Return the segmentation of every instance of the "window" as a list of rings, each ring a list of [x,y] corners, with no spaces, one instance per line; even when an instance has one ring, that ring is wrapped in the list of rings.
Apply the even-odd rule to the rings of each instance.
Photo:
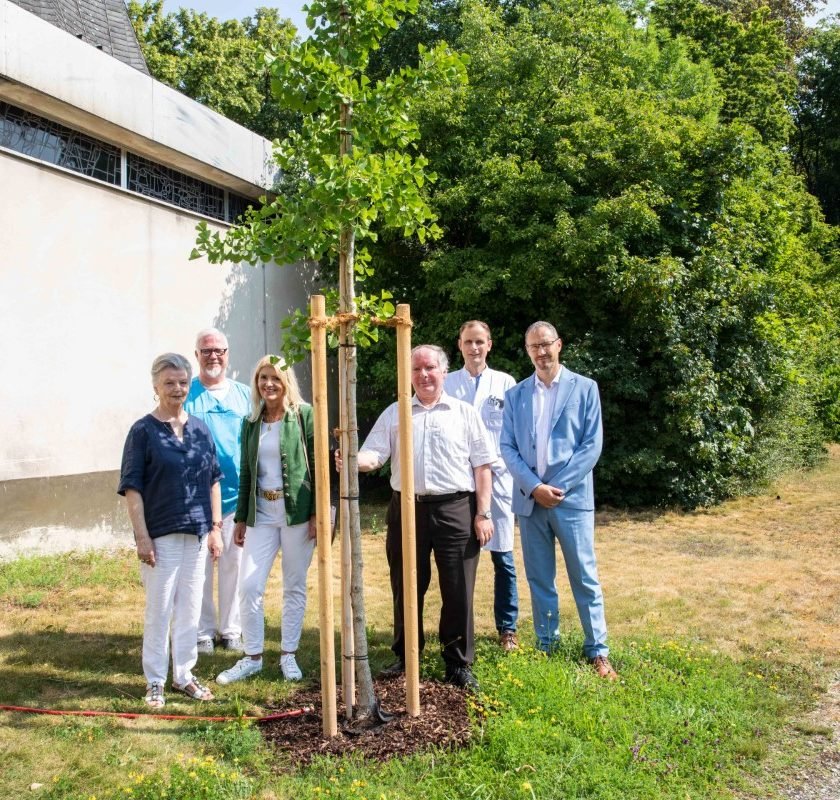
[[[254,201],[130,152],[126,153],[127,175],[123,177],[121,169],[123,151],[119,148],[12,105],[0,101],[0,146],[116,186],[122,186],[133,192],[171,204],[198,214],[234,223]]]
[[[51,163],[111,184],[120,185],[121,152],[119,148],[6,103],[0,101],[0,145],[45,162]]]
[[[256,207],[258,203],[240,195],[230,192],[228,199],[228,221],[232,223],[236,223],[239,217],[243,215],[248,207],[252,206]]]
[[[225,220],[224,190],[129,152],[128,157],[128,179],[127,188],[132,191],[167,202],[203,215]]]

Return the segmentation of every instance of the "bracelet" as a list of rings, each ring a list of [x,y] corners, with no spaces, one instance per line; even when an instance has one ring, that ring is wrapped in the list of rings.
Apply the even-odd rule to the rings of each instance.
[[[223,523],[220,519],[219,521],[214,521],[212,524],[212,528],[216,528],[220,529],[223,527]]]

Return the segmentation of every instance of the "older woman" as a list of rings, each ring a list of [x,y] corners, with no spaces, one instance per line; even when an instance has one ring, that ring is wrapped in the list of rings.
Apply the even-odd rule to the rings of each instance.
[[[295,655],[300,638],[306,604],[306,580],[315,545],[315,505],[313,471],[314,436],[312,407],[303,402],[294,372],[275,356],[266,356],[257,363],[251,382],[252,413],[243,422],[239,497],[235,514],[234,543],[244,547],[240,578],[240,605],[245,657],[216,677],[219,684],[229,684],[262,671],[264,643],[264,596],[266,584],[276,556],[282,548],[283,597],[280,668],[285,679],[295,681],[303,679]]]
[[[142,662],[147,685],[145,703],[154,709],[165,706],[164,687],[168,671],[170,640],[173,671],[172,689],[196,700],[211,700],[213,695],[191,672],[197,661],[197,634],[207,553],[216,559],[222,552],[220,470],[212,437],[206,425],[183,410],[191,379],[191,366],[184,356],[168,352],[154,360],[151,372],[158,407],[132,425],[125,443],[118,492],[125,497],[135,539],[146,596]]]

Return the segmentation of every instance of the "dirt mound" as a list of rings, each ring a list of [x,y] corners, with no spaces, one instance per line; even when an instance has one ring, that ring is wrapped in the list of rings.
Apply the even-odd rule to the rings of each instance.
[[[299,717],[265,721],[260,727],[266,739],[290,758],[293,764],[304,767],[319,755],[341,756],[351,753],[360,753],[366,758],[382,762],[396,756],[403,756],[433,748],[451,749],[464,746],[470,739],[470,723],[466,703],[467,695],[463,689],[431,681],[420,682],[421,713],[417,718],[406,715],[404,678],[375,680],[376,692],[383,710],[393,715],[391,721],[373,726],[350,726],[345,723],[343,704],[339,703],[339,736],[328,738],[322,732],[320,688],[299,691],[292,697],[295,707],[311,706],[314,710]]]

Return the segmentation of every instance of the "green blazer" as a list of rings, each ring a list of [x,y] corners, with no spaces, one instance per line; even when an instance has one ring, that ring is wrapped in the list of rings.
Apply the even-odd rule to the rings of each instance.
[[[284,497],[287,520],[290,525],[297,525],[306,522],[315,514],[314,469],[314,439],[313,410],[311,405],[303,403],[299,406],[298,411],[288,410],[281,423],[280,444]],[[244,522],[253,527],[256,513],[257,461],[261,420],[252,423],[246,416],[242,421],[241,440],[241,457],[238,502],[234,518],[235,522]],[[302,436],[300,425],[304,428]]]

